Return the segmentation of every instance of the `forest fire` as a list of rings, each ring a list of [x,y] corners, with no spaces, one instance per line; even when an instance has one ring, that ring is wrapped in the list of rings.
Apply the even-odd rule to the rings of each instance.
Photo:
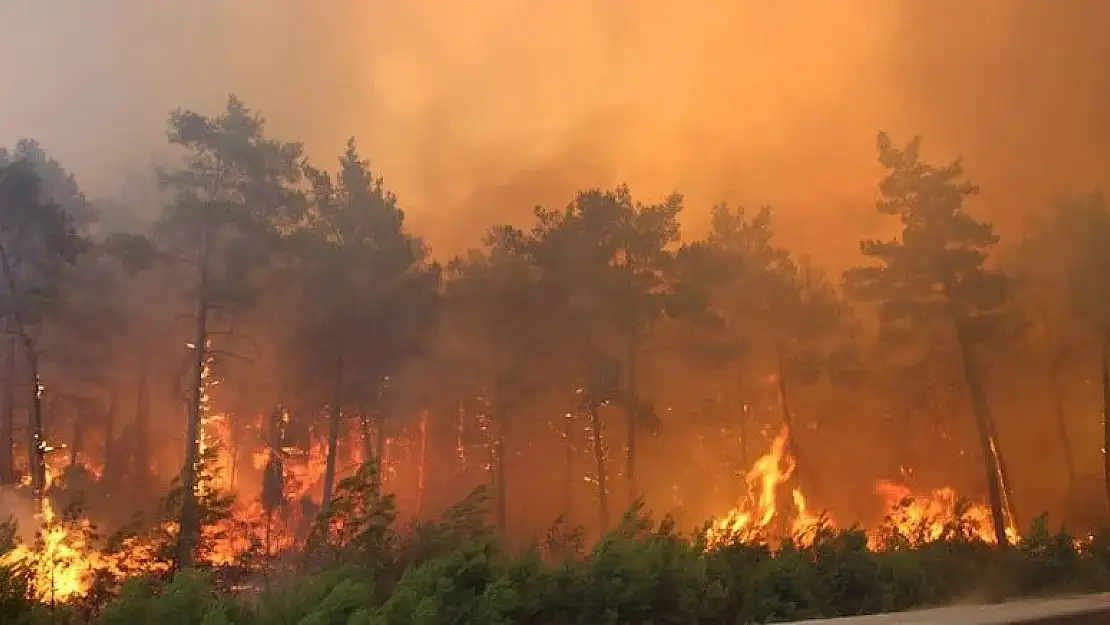
[[[156,535],[129,538],[113,550],[106,549],[87,517],[59,515],[48,497],[44,502],[35,542],[19,545],[0,559],[0,565],[29,570],[34,595],[42,602],[66,602],[80,599],[90,593],[99,575],[119,580],[138,575],[167,572],[169,563],[158,557],[178,530],[174,522],[165,522]],[[812,541],[818,530],[835,524],[829,515],[813,513],[801,488],[794,485],[797,462],[790,453],[790,431],[784,427],[772,441],[769,450],[755,461],[745,477],[750,496],[747,502],[712,522],[706,532],[707,546],[712,549],[734,542],[768,541],[776,543],[788,536],[803,544]],[[228,517],[203,529],[205,547],[199,561],[214,567],[238,566],[249,553],[263,553],[268,557],[298,547],[312,511],[286,505],[280,510],[268,509],[261,497],[235,502]],[[962,503],[951,488],[939,488],[926,497],[915,497],[908,487],[880,480],[874,490],[889,511],[885,525],[869,532],[871,548],[884,548],[883,537],[892,532],[924,543],[946,538],[946,526],[958,520],[972,528],[974,537],[990,543],[994,539],[986,506]],[[290,449],[260,449],[251,454],[253,467],[263,469],[278,457],[284,473],[283,502],[310,500],[312,487],[318,484],[324,470],[325,446],[315,443],[307,454]],[[234,463],[227,444],[228,431],[216,425],[225,421],[214,417],[207,419],[209,452],[216,452],[211,464],[210,483],[225,489],[232,481],[220,473]],[[53,462],[47,474],[51,485],[62,469]],[[1018,537],[1012,527],[1007,531],[1012,541]],[[780,490],[790,493],[788,498],[780,497]]]
[[[959,182],[959,163],[938,167],[919,161],[919,139],[899,148],[880,133],[882,212],[902,219],[904,240],[860,242],[865,261],[833,279],[775,240],[770,211],[716,204],[704,239],[682,237],[682,196],[644,204],[626,186],[582,191],[563,209],[536,208],[533,226],[498,225],[478,250],[443,264],[405,226],[404,213],[351,140],[335,174],[308,165],[298,145],[266,140],[263,122],[234,96],[215,118],[180,109],[171,115],[169,140],[184,152],[181,168],[165,175],[165,217],[147,233],[77,231],[61,213],[37,225],[35,246],[0,233],[0,245],[35,255],[25,266],[66,266],[57,272],[16,271],[0,262],[11,303],[0,360],[0,484],[28,535],[0,525],[0,567],[34,603],[68,602],[96,608],[118,599],[123,580],[144,575],[157,587],[196,575],[220,594],[238,595],[273,579],[339,569],[353,560],[381,579],[405,580],[407,569],[478,543],[511,554],[554,520],[549,546],[577,566],[589,567],[613,540],[641,541],[640,517],[610,523],[624,505],[675,515],[657,526],[698,567],[739,541],[791,556],[790,544],[819,545],[826,535],[887,554],[927,544],[998,543],[1018,540],[1013,502],[1014,462],[1002,449],[1021,448],[1008,396],[996,397],[985,382],[1056,353],[1059,347],[1000,332],[1023,315],[1007,290],[1021,286],[985,262],[998,239],[984,223],[948,242],[971,223],[961,204],[975,186]],[[34,143],[18,148],[25,162],[0,166],[21,185],[2,187],[19,216],[52,215],[64,207],[40,198],[35,164],[55,174],[40,181],[69,179]],[[1053,418],[1037,425],[1053,432],[1070,481],[1062,499],[1083,484],[1061,391]],[[675,537],[673,528],[721,511],[738,504],[699,533]],[[993,337],[1007,336],[1023,364],[999,363]],[[988,496],[991,506],[960,500],[952,482]],[[749,456],[753,431],[769,437],[760,457]],[[874,449],[846,466],[839,456],[864,444]],[[899,466],[906,484],[879,481]],[[1027,547],[1043,534],[1041,524],[1020,545]],[[1069,381],[1057,367],[1046,382]],[[56,293],[56,303],[23,296]],[[860,521],[863,531],[832,532]]]
[[[785,426],[772,442],[770,450],[756,461],[745,476],[749,493],[748,501],[712,522],[706,532],[707,546],[712,548],[735,542],[762,540],[777,541],[789,536],[802,545],[811,542],[821,528],[836,525],[831,516],[812,513],[802,489],[796,486],[789,489],[790,501],[781,501],[778,492],[792,482],[797,465],[796,460],[789,452],[790,432]],[[953,488],[945,487],[939,488],[924,496],[914,493],[906,486],[881,479],[874,487],[887,512],[883,525],[869,530],[869,545],[874,549],[885,548],[888,537],[895,536],[917,543],[927,543],[950,537],[955,528],[987,543],[995,542],[989,507],[961,500]],[[1009,526],[1006,531],[1011,543],[1019,538],[1016,528]]]

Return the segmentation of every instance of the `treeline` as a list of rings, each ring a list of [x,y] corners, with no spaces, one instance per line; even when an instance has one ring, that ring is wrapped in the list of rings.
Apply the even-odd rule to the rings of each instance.
[[[286,448],[307,427],[327,441],[327,462],[320,498],[327,513],[345,445],[365,446],[364,457],[385,458],[388,434],[410,426],[460,432],[456,446],[478,452],[478,479],[491,485],[494,526],[508,532],[516,498],[533,502],[540,482],[544,500],[604,532],[613,514],[641,496],[666,507],[680,490],[697,491],[678,502],[697,509],[697,497],[735,502],[745,495],[742,475],[760,450],[761,431],[771,424],[788,426],[798,479],[820,490],[822,452],[859,435],[886,442],[883,471],[925,472],[927,460],[950,467],[967,455],[979,466],[977,484],[989,497],[999,542],[1018,515],[998,412],[994,368],[1018,361],[1034,386],[1007,393],[1049,396],[1050,409],[1039,413],[1072,483],[1081,474],[1067,412],[1097,424],[1099,411],[1068,408],[1069,372],[1101,381],[1103,403],[1110,406],[1110,245],[1110,208],[1096,195],[1055,206],[1008,255],[992,255],[1000,240],[990,225],[972,216],[968,200],[977,192],[957,162],[932,166],[921,157],[918,139],[899,146],[880,133],[877,151],[885,172],[877,207],[898,233],[888,240],[862,241],[860,265],[832,278],[775,243],[771,211],[716,205],[707,236],[693,241],[680,233],[681,195],[644,203],[626,187],[582,191],[564,209],[537,208],[530,224],[492,226],[479,249],[447,263],[435,262],[421,238],[407,228],[401,205],[351,141],[333,171],[308,162],[300,144],[271,139],[262,118],[234,97],[218,116],[179,110],[170,115],[168,137],[181,158],[158,175],[164,205],[150,230],[108,233],[96,227],[97,212],[65,169],[30,141],[0,155],[0,311],[8,338],[0,429],[0,480],[9,485],[26,478],[36,499],[43,497],[49,456],[62,441],[73,465],[96,455],[103,492],[154,493],[158,438],[178,442],[172,466],[182,466],[178,566],[191,563],[203,520],[197,494],[206,419],[216,404],[231,422],[232,438],[261,437],[271,449]],[[421,458],[419,488],[447,479]],[[270,432],[251,431],[258,413],[278,415]],[[939,441],[947,460],[922,454],[926,439]],[[160,401],[169,417],[153,415]]]

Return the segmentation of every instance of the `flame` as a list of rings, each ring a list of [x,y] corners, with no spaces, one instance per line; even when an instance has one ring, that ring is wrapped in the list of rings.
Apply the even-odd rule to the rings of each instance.
[[[883,480],[876,483],[875,492],[883,501],[888,510],[884,528],[872,532],[870,543],[873,548],[881,548],[888,539],[896,537],[918,543],[937,541],[951,536],[954,530],[958,529],[969,534],[968,538],[976,538],[988,543],[996,543],[991,511],[987,505],[961,500],[954,489],[947,487],[937,488],[926,494],[915,494],[907,486]],[[1020,536],[1011,521],[1006,528],[1007,539],[1012,543],[1018,540]]]
[[[214,410],[210,391],[219,384],[207,359],[202,372],[201,425],[198,440],[198,494],[233,491],[237,498],[228,519],[202,527],[203,547],[198,560],[212,566],[243,566],[252,553],[268,557],[295,549],[303,541],[314,515],[326,466],[327,439],[312,432],[303,447],[287,446],[282,436],[245,441],[233,438],[233,432],[265,428],[264,418],[233,430],[232,423],[243,416]],[[40,509],[36,539],[0,556],[0,564],[28,571],[34,596],[42,602],[69,602],[89,595],[100,576],[120,581],[130,576],[168,571],[169,563],[159,558],[179,529],[173,521],[162,524],[160,534],[127,540],[113,551],[107,551],[87,518],[61,518],[48,498]],[[814,512],[797,478],[797,460],[791,453],[791,431],[784,426],[744,475],[745,498],[729,512],[711,523],[706,532],[707,548],[717,548],[730,543],[753,541],[775,543],[790,538],[800,544],[812,544],[821,528],[833,526],[829,515]],[[889,511],[884,525],[869,532],[869,545],[876,550],[890,546],[892,536],[915,542],[935,541],[949,536],[954,526],[985,542],[994,541],[990,511],[985,505],[962,503],[952,488],[941,488],[922,494],[895,482],[879,481],[874,492]],[[340,479],[368,458],[379,442],[385,456],[382,460],[382,479],[389,479],[399,470],[397,455],[412,452],[423,460],[427,423],[422,419],[415,434],[384,437],[366,424],[346,438],[360,443],[345,447],[336,479]],[[282,505],[266,507],[252,485],[235,478],[236,457],[247,458],[245,464],[261,473],[273,461],[279,461],[282,475]],[[47,454],[47,488],[66,470],[67,454]],[[102,479],[103,467],[82,453],[73,457],[96,480]],[[283,411],[279,430],[290,424],[289,414]],[[1006,527],[1011,541],[1019,537],[1013,527]],[[420,472],[418,480],[421,490],[429,477]],[[238,457],[235,445],[249,445]]]
[[[711,549],[732,543],[776,539],[790,537],[800,544],[811,543],[821,527],[833,525],[830,516],[811,513],[804,492],[797,486],[791,489],[789,504],[782,505],[778,494],[792,478],[797,467],[796,461],[789,453],[790,431],[785,426],[772,442],[769,452],[757,459],[745,476],[748,492],[748,499],[711,523],[706,532],[707,547]],[[996,542],[990,510],[985,504],[962,501],[951,487],[942,487],[925,494],[915,494],[906,486],[888,481],[878,481],[874,491],[888,511],[884,525],[869,531],[869,546],[874,549],[885,548],[893,537],[916,544],[950,538],[957,530],[967,538],[978,539],[988,543]],[[1011,544],[1021,538],[1011,520],[1005,530]]]
[[[113,554],[95,548],[95,530],[87,518],[71,519],[60,519],[49,498],[44,498],[36,519],[40,524],[34,544],[20,544],[0,557],[0,566],[26,571],[29,575],[31,591],[36,599],[45,603],[66,602],[81,598],[88,594],[98,573],[103,572],[117,578],[123,578],[141,572],[146,573],[164,571],[169,566],[158,562],[153,544],[135,539],[125,541],[121,550]],[[56,472],[48,464],[46,475],[47,488],[54,484]]]
[[[790,492],[791,510],[780,510],[779,505],[778,490],[791,480],[797,467],[796,460],[787,452],[790,439],[790,429],[784,426],[772,442],[770,450],[756,461],[745,476],[748,493],[748,500],[729,511],[726,515],[712,522],[706,532],[707,544],[710,548],[729,543],[750,541],[769,537],[773,534],[785,533],[801,541],[811,540],[817,530],[828,520],[810,513],[806,498],[800,487],[793,487]]]

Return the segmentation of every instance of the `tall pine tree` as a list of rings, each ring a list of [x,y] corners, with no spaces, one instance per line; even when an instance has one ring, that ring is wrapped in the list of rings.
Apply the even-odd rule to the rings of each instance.
[[[977,193],[977,187],[963,179],[963,170],[959,160],[938,168],[920,160],[920,138],[913,139],[905,148],[896,148],[885,133],[878,134],[879,161],[888,172],[880,185],[879,212],[899,219],[902,226],[900,235],[890,240],[862,240],[861,253],[878,263],[848,270],[844,275],[848,291],[862,300],[878,304],[881,325],[888,336],[908,337],[921,336],[938,327],[949,333],[957,347],[980,443],[997,544],[1006,545],[1007,490],[1001,454],[976,352],[995,325],[1010,296],[1010,279],[1003,273],[987,268],[988,250],[1000,241],[991,224],[973,219],[964,206],[966,199]]]

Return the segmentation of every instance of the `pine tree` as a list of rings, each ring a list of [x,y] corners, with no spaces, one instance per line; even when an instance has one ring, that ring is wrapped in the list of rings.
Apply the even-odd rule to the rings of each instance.
[[[964,381],[968,390],[982,453],[995,534],[999,545],[1006,545],[1007,507],[1004,468],[976,351],[997,324],[1010,295],[1010,279],[1003,273],[986,267],[989,249],[1000,241],[991,224],[975,220],[964,206],[966,200],[977,192],[977,187],[963,179],[963,169],[959,159],[940,168],[920,160],[920,138],[915,138],[904,148],[896,148],[884,132],[878,137],[879,161],[888,171],[880,186],[879,212],[899,219],[903,228],[899,236],[889,240],[862,240],[861,252],[878,264],[850,269],[844,275],[849,291],[862,300],[877,303],[881,325],[889,338],[922,337],[937,325],[952,336],[959,353]]]

